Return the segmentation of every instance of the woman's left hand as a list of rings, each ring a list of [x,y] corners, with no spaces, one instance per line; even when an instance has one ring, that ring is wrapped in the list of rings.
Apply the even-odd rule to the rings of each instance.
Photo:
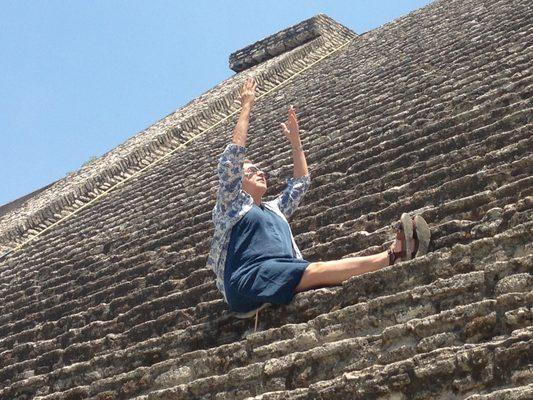
[[[291,104],[288,111],[288,124],[282,123],[280,125],[282,130],[285,135],[291,143],[292,145],[296,145],[300,144],[299,126],[294,108]]]

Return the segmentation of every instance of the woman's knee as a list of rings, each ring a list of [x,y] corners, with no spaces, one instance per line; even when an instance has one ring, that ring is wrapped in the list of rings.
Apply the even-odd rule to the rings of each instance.
[[[310,263],[306,269],[310,275],[318,275],[321,273],[323,273],[326,268],[326,262],[320,261],[318,262],[314,262]]]
[[[306,290],[320,284],[319,275],[320,270],[322,267],[322,262],[312,262],[305,269],[301,279],[298,286],[297,285],[296,291],[301,291]]]

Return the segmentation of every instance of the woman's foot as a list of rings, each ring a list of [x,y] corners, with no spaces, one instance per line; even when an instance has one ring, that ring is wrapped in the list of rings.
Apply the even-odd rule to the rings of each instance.
[[[403,231],[396,229],[396,235],[395,239],[393,243],[388,250],[389,262],[389,266],[395,264],[398,260],[402,260],[405,253],[405,237]]]
[[[393,224],[396,234],[395,242],[391,246],[389,250],[389,265],[392,265],[399,259],[403,261],[411,259],[424,254],[427,252],[427,245],[429,242],[429,229],[424,219],[419,214],[412,218],[407,213],[403,213],[400,220]],[[422,243],[420,243],[418,236],[420,235],[422,239]]]

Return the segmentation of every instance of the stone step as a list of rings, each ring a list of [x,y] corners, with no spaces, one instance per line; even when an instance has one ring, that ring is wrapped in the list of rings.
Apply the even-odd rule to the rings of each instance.
[[[466,244],[472,241],[472,234],[481,234],[482,230],[475,231],[474,221],[482,219],[478,224],[485,225],[483,213],[488,213],[493,207],[506,208],[503,212],[506,216],[501,225],[505,226],[507,219],[512,219],[512,215],[517,211],[526,215],[531,212],[533,196],[527,196],[523,198],[515,198],[517,192],[508,193],[511,187],[519,190],[528,183],[522,181],[513,186],[508,186],[502,187],[500,192],[489,190],[456,200],[451,200],[442,204],[438,207],[426,206],[425,203],[416,201],[417,197],[413,197],[409,203],[399,202],[382,211],[372,212],[351,221],[340,224],[330,224],[328,236],[336,237],[327,244],[322,241],[315,242],[313,237],[316,233],[311,226],[314,222],[307,220],[309,231],[305,241],[309,242],[307,250],[303,250],[304,258],[309,260],[318,261],[341,258],[350,253],[368,249],[368,254],[376,252],[376,248],[370,248],[379,244],[377,237],[368,235],[368,231],[374,231],[375,221],[390,221],[395,219],[403,212],[410,211],[422,214],[430,224],[432,231],[432,242],[430,246],[431,250],[451,247],[456,243]],[[454,220],[470,220],[468,225],[465,229],[459,228],[453,234],[441,229],[442,221],[450,222]],[[382,243],[386,235],[390,237],[391,231],[387,228],[384,232],[382,227],[380,238]],[[507,207],[512,203],[517,203],[513,206]],[[418,203],[423,208],[417,208]]]
[[[205,213],[205,214],[209,220],[209,212]],[[440,153],[444,151],[441,148],[440,151],[438,154],[442,154]],[[489,140],[493,143],[494,143],[497,141],[493,140]],[[307,197],[312,196],[313,196],[311,192]],[[198,212],[194,213],[197,214],[198,214]],[[515,132],[514,132],[515,134],[517,133]],[[309,191],[312,192],[312,191],[313,190]],[[382,163],[377,163],[380,164]],[[445,150],[444,152],[446,152]],[[523,148],[522,149],[523,151]]]
[[[506,388],[498,390],[485,394],[476,394],[466,397],[465,400],[531,400],[533,397],[533,383],[523,386],[515,386],[510,388]],[[531,372],[532,367],[530,364],[529,369],[530,377],[530,381],[532,380],[533,372]]]
[[[510,157],[519,157],[528,154],[524,147],[529,136],[526,130],[516,136],[516,132],[511,130],[500,134],[493,134],[481,142],[474,142],[459,149],[442,149],[439,143],[429,145],[437,148],[434,156],[425,160],[420,160],[421,156],[427,152],[426,148],[406,152],[399,157],[411,157],[414,162],[410,165],[399,167],[394,165],[394,161],[379,160],[373,166],[359,170],[350,175],[344,174],[338,179],[330,179],[328,183],[320,185],[314,184],[319,178],[313,179],[313,183],[305,197],[305,204],[313,204],[312,210],[326,208],[331,205],[345,200],[349,191],[357,192],[359,197],[373,195],[381,192],[386,193],[392,189],[402,187],[403,192],[408,194],[438,186],[446,179],[456,179],[465,174],[470,174],[492,166],[508,163]],[[302,218],[312,215],[310,207],[301,209],[300,216]],[[484,157],[478,155],[482,145]],[[499,137],[503,142],[494,141]]]
[[[350,313],[360,314],[357,319],[365,322],[367,328],[343,331],[346,327],[338,330],[343,324],[332,321],[333,315],[327,315],[321,324],[329,340],[336,339],[343,336],[362,335],[379,332],[390,324],[394,324],[417,317],[431,314],[435,312],[482,298],[479,293],[489,294],[490,290],[483,287],[485,281],[492,282],[499,282],[506,279],[502,275],[516,271],[516,265],[500,263],[495,271],[491,271],[489,276],[499,276],[499,279],[486,277],[483,271],[466,274],[465,277],[472,276],[464,281],[457,276],[444,281],[440,280],[433,284],[390,296],[381,297],[366,304],[354,306],[354,312],[343,310],[335,314],[344,315],[343,319],[350,327],[351,323]],[[262,343],[256,339],[252,344],[259,349],[271,347],[273,341],[284,341],[286,345],[291,341],[287,336],[281,337],[276,335],[269,338],[269,343]],[[137,353],[132,348],[128,353],[129,359],[119,363],[123,365],[134,365],[137,359],[146,359],[146,352]],[[80,377],[84,375],[84,371],[88,369],[88,363],[79,363],[64,369]],[[30,362],[24,362],[15,367],[21,371],[36,367]],[[96,363],[106,359],[105,355],[89,354]],[[510,282],[510,287],[514,288],[524,286],[521,280],[518,284]],[[1,370],[5,374],[14,373],[13,368]],[[92,367],[105,370],[106,364]],[[243,351],[236,351],[233,344],[231,350],[227,353],[234,351],[238,354]],[[403,314],[399,316],[394,314],[402,309]],[[460,293],[466,296],[457,299]],[[196,358],[196,354],[191,354],[192,359]],[[59,374],[62,370],[56,370],[55,374]],[[429,299],[431,303],[422,304]],[[382,322],[376,325],[376,319]],[[289,350],[295,346],[288,345]],[[174,346],[182,346],[183,342]],[[120,344],[120,348],[124,348],[124,344]],[[182,355],[182,359],[190,358]],[[317,331],[318,325],[312,330]],[[56,359],[61,356],[55,354]],[[112,359],[117,362],[116,356]],[[258,350],[259,355],[263,350]],[[382,315],[378,319],[376,315]],[[114,376],[119,372],[115,371]],[[152,350],[148,350],[149,355]]]
[[[402,152],[406,152],[406,144],[408,149],[413,149],[423,159],[432,154],[439,155],[438,148],[450,150],[458,149],[462,143],[466,145],[477,142],[492,135],[507,131],[511,128],[522,129],[523,125],[520,121],[528,123],[526,116],[530,107],[526,99],[514,96],[512,100],[517,109],[507,106],[490,108],[500,110],[503,118],[495,122],[493,118],[489,118],[483,108],[473,109],[463,114],[444,114],[442,118],[435,118],[436,122],[419,128],[405,125],[398,127],[398,120],[388,127],[385,122],[380,122],[373,127],[364,120],[360,129],[350,125],[349,133],[338,143],[331,146],[323,147],[310,154],[310,162],[320,158],[321,164],[317,171],[317,176],[325,174],[341,167],[345,167],[347,172],[354,173],[371,168],[381,160],[390,163],[395,160],[394,164],[403,159],[405,164],[406,159],[401,157]]]
[[[418,113],[436,113],[431,109],[440,108],[430,121],[420,126],[406,124],[406,109],[393,108],[388,112],[371,115],[360,113],[350,114],[350,126],[336,131],[338,140],[331,141],[331,146],[324,147],[313,152],[313,156],[325,161],[321,165],[319,171],[324,172],[330,170],[341,160],[346,159],[355,163],[360,163],[359,167],[368,168],[373,158],[385,151],[388,155],[394,149],[394,155],[398,155],[402,144],[413,143],[415,148],[420,145],[424,146],[456,136],[458,130],[472,139],[480,134],[487,135],[485,126],[488,126],[493,133],[503,129],[507,130],[501,120],[488,117],[487,111],[496,110],[505,118],[517,110],[507,104],[495,104],[489,99],[481,100],[472,108],[463,113],[457,113],[444,110],[445,102],[437,98],[433,98],[434,104],[422,103],[423,108],[416,109],[417,105],[407,110],[412,115]],[[502,96],[509,103],[522,104],[518,109],[529,106],[524,102],[527,98],[514,93],[509,93]],[[531,90],[533,80],[530,76],[521,80]],[[366,154],[363,158],[356,157],[356,152]],[[342,146],[348,142],[351,150]],[[494,84],[493,88],[499,88],[501,84]],[[358,121],[359,114],[365,118]]]
[[[73,344],[81,340],[97,339],[109,334],[115,334],[149,320],[149,316],[153,316],[156,309],[156,318],[159,314],[163,319],[168,319],[164,314],[180,305],[176,301],[181,298],[189,298],[189,307],[201,301],[201,297],[189,296],[197,290],[205,290],[209,285],[197,289],[191,288],[186,293],[167,296],[147,302],[141,292],[141,301],[145,303],[137,307],[129,301],[125,303],[129,309],[123,314],[119,314],[117,306],[110,305],[116,312],[110,314],[110,309],[105,305],[91,309],[86,312],[63,317],[56,322],[50,322],[18,334],[7,336],[0,343],[3,348],[10,348],[15,342],[41,341],[55,337],[57,342],[61,342],[63,347]],[[184,321],[188,326],[190,318],[186,317],[174,327],[183,326]],[[111,318],[107,321],[103,320],[107,314]],[[84,326],[83,321],[94,321]],[[213,296],[218,295],[213,287]],[[120,298],[115,301],[120,303]],[[113,318],[117,313],[117,317]]]
[[[239,399],[251,396],[260,399],[291,398],[351,398],[355,393],[361,398],[380,396],[389,396],[396,391],[423,392],[427,390],[448,390],[448,386],[463,393],[477,387],[480,378],[489,387],[494,384],[496,371],[503,365],[508,367],[504,374],[508,375],[528,364],[527,360],[533,353],[533,328],[526,327],[495,338],[487,342],[451,345],[420,353],[408,351],[402,356],[374,364],[379,357],[371,346],[379,346],[381,339],[372,337],[351,339],[328,344],[307,352],[295,353],[285,359],[273,358],[266,362],[233,369],[228,373],[191,381],[178,375],[184,371],[177,372],[173,377],[167,377],[166,384],[176,379],[173,387],[160,389],[155,381],[148,384],[148,394],[138,396],[133,399],[168,399],[203,398],[215,392],[220,399]],[[356,361],[351,365],[337,364],[334,359],[344,360],[345,357]],[[62,393],[42,398],[48,400],[65,398]],[[129,387],[140,386],[140,376]],[[369,353],[374,360],[368,362],[364,359]],[[494,355],[495,347],[501,352],[498,357]],[[424,393],[427,398],[436,393]],[[471,373],[465,380],[464,373]],[[144,380],[150,379],[145,372]],[[188,382],[179,384],[179,380]],[[108,388],[107,393],[113,394]]]
[[[216,392],[239,386],[249,380],[261,381],[262,390],[283,389],[288,381],[292,387],[305,387],[314,381],[334,377],[337,371],[360,369],[376,364],[384,365],[443,347],[465,343],[476,343],[527,325],[531,319],[531,312],[527,307],[532,305],[533,293],[529,292],[528,300],[517,294],[501,296],[498,301],[490,300],[459,307],[423,318],[414,318],[405,323],[387,327],[382,333],[374,335],[368,334],[343,339],[323,336],[324,332],[314,327],[311,320],[307,331],[290,340],[276,342],[268,346],[243,350],[236,348],[200,354],[185,354],[169,369],[168,364],[162,369],[156,370],[157,365],[136,375],[130,374],[123,380],[123,384],[136,378],[151,376],[154,380],[149,387],[157,389],[178,385],[195,385],[194,381],[209,382],[214,379],[223,386],[208,389]],[[499,313],[524,314],[520,325],[508,325],[502,329],[495,328]],[[92,393],[116,390],[118,385],[112,386],[109,381],[106,386],[97,387],[91,386]],[[257,359],[248,355],[249,363],[244,362],[246,352],[261,356]],[[268,374],[268,378],[256,376],[258,369],[263,374]],[[500,309],[495,305],[500,302],[507,305]],[[523,306],[518,309],[506,311],[508,307]],[[198,377],[198,370],[204,374],[213,374]],[[238,364],[232,363],[232,359],[240,359]],[[201,392],[195,391],[194,396],[202,396]],[[223,384],[222,376],[227,378]],[[351,310],[346,308],[346,315]]]
[[[428,95],[424,94],[413,101],[409,101],[407,107],[403,106],[405,102],[405,93],[395,90],[391,90],[391,86],[397,83],[392,81],[379,82],[384,86],[380,92],[389,92],[388,98],[382,98],[376,103],[372,101],[362,102],[351,99],[352,103],[356,102],[361,109],[350,122],[352,128],[357,132],[361,130],[368,132],[364,127],[376,125],[385,126],[379,133],[391,130],[388,124],[395,123],[397,128],[401,121],[412,115],[414,120],[417,115],[424,117],[431,115],[433,120],[438,121],[443,115],[450,114],[444,107],[449,101],[442,98],[443,93]],[[511,82],[516,79],[523,80],[520,76],[510,77],[505,77],[507,82],[495,81],[488,76],[477,74],[476,78],[480,78],[477,84],[480,93],[486,93]],[[454,102],[454,91],[462,88],[464,82],[448,82],[452,85],[445,86],[451,98],[449,102]],[[498,101],[498,96],[480,96],[475,103],[484,103],[489,99]],[[516,64],[511,68],[517,71],[527,69],[527,63],[520,64]],[[472,109],[472,103],[468,102],[464,103],[458,102],[454,106],[463,107],[468,104]],[[361,92],[360,97],[371,98],[373,94]],[[374,89],[369,82],[366,88]],[[522,77],[528,77],[530,74],[523,74]],[[454,111],[453,116],[461,113]],[[359,87],[358,90],[364,90],[364,87]],[[397,104],[402,104],[401,108]],[[438,85],[434,89],[438,89]]]
[[[507,166],[500,166],[488,171],[481,171],[471,174],[467,174],[459,178],[443,183],[439,187],[421,190],[414,190],[412,194],[407,188],[405,195],[399,194],[397,189],[393,189],[396,193],[394,198],[387,196],[383,193],[360,197],[346,204],[338,205],[318,213],[313,217],[300,220],[300,223],[307,222],[310,230],[315,230],[319,227],[334,223],[339,224],[362,217],[369,219],[369,215],[384,214],[390,218],[399,218],[400,212],[395,217],[391,214],[397,213],[400,209],[405,212],[437,203],[439,206],[434,208],[442,212],[446,212],[445,203],[450,202],[459,202],[463,199],[489,191],[492,200],[502,197],[506,197],[507,185],[512,185],[516,191],[512,193],[517,197],[521,192],[530,191],[533,185],[530,173],[524,172],[524,165],[528,165],[527,171],[532,168],[531,156],[526,160],[516,163],[514,170]],[[511,175],[517,173],[521,174],[518,176]]]
[[[531,318],[523,315],[527,310],[523,311],[522,308],[513,312],[505,312],[505,309],[511,307],[522,304],[526,305],[533,300],[532,294],[530,292],[527,302],[516,293],[500,295],[498,301],[490,300],[486,300],[476,304],[464,306],[460,306],[453,310],[442,312],[437,319],[437,322],[447,321],[448,328],[455,323],[455,330],[465,317],[473,319],[477,321],[470,324],[470,329],[467,325],[466,334],[472,336],[469,338],[477,340],[491,334],[489,331],[494,328],[492,326],[481,331],[480,327],[484,325],[495,325],[494,317],[489,316],[485,319],[475,311],[477,307],[484,312],[492,315],[490,307],[498,307],[498,315],[505,315],[506,325],[514,328],[524,322],[524,319]],[[352,325],[348,336],[360,334],[367,335],[369,331],[364,329],[362,331],[357,329],[353,332],[353,314],[356,313],[356,319],[363,321],[366,319],[361,316],[357,316],[359,305],[355,305],[333,313],[309,322],[307,328],[310,332],[314,340],[310,340],[309,334],[301,330],[296,331],[292,330],[291,334],[298,335],[295,339],[281,341],[282,348],[293,351],[298,351],[311,345],[316,345],[317,340],[316,337],[320,335],[320,343],[339,338],[338,334],[333,335],[327,328],[333,325],[338,327],[340,325],[332,320],[336,314],[342,315],[342,318],[348,326]],[[391,344],[392,338],[401,338],[401,342],[412,332],[418,337],[428,336],[428,340],[420,342],[417,347],[426,351],[434,346],[435,341],[440,344],[454,342],[455,338],[450,339],[454,334],[447,335],[444,339],[438,334],[440,327],[432,328],[430,323],[424,322],[428,318],[423,318],[420,322],[413,323],[416,319],[417,313],[411,315],[414,319],[407,318],[408,312],[406,316],[393,318],[393,322],[400,322],[404,319],[411,322],[404,323],[403,328],[395,327],[386,328],[382,336],[388,340],[383,339],[389,348],[395,347],[394,343]],[[180,356],[180,362],[177,364],[171,361],[163,363],[169,369],[169,362],[175,368],[191,360],[192,364],[183,370],[193,368],[196,370],[211,371],[219,369],[213,364],[212,357],[216,360],[220,360],[227,367],[230,360],[223,361],[223,357],[231,357],[237,354],[237,359],[243,358],[239,354],[251,351],[234,347],[236,346],[231,344],[227,350],[223,348],[215,349],[214,354],[209,354],[209,362],[202,368],[198,363],[198,356],[206,358],[208,353],[202,352],[196,352],[190,353]],[[254,354],[266,359],[272,356],[270,353],[273,348],[277,347],[280,343],[276,342],[271,345],[257,345],[261,343],[249,337]],[[363,305],[366,315],[370,315],[374,316],[380,313],[371,306],[367,305]],[[396,304],[398,300],[398,296],[391,296],[394,297],[380,306],[386,310],[387,305]],[[77,368],[71,372],[78,376],[83,376],[83,371]],[[428,296],[428,288],[420,288],[419,293],[424,293]],[[138,370],[145,371],[140,375],[146,375],[146,367],[142,367]],[[158,375],[163,375],[161,372],[161,365],[155,370],[159,371]],[[142,355],[132,355],[133,358],[142,357]],[[104,369],[104,366],[99,366],[98,369]],[[382,318],[390,320],[390,316]],[[416,299],[416,294],[411,296]],[[435,315],[429,317],[434,319]],[[62,376],[63,380],[68,379]],[[395,314],[392,309],[391,314]],[[126,376],[131,376],[131,374],[126,374]],[[430,296],[435,294],[434,291]]]
[[[146,296],[145,292],[141,291],[125,297],[119,297],[114,301],[91,307],[85,311],[81,311],[77,308],[69,314],[62,316],[56,320],[50,319],[38,323],[28,317],[19,323],[12,324],[19,328],[20,332],[14,331],[0,340],[0,349],[10,348],[14,343],[22,341],[45,340],[54,338],[65,345],[72,341],[76,342],[75,337],[91,337],[96,333],[104,336],[109,333],[116,333],[157,316],[173,310],[187,309],[201,301],[213,300],[213,294],[205,289],[212,288],[212,282],[187,287],[182,282],[178,285],[174,284],[174,290],[167,292],[171,294],[160,293],[152,298]],[[3,330],[10,327],[8,325],[4,325]],[[24,330],[25,325],[30,326]]]
[[[167,278],[182,279],[188,277],[193,269],[190,264],[196,265],[205,264],[206,256],[184,259],[183,255],[170,253],[163,249],[160,253],[150,252],[131,256],[125,255],[123,260],[116,255],[107,260],[89,255],[75,275],[71,263],[68,268],[43,267],[40,271],[42,277],[49,277],[51,282],[48,288],[42,286],[40,280],[34,281],[30,279],[18,293],[6,297],[6,307],[19,310],[16,302],[23,300],[26,295],[29,300],[38,296],[45,298],[64,293],[73,280],[78,284],[69,290],[72,297],[85,297],[92,290],[101,290],[105,287],[111,286],[118,281],[124,280],[129,281],[140,276],[146,277],[147,282],[159,282],[163,276]],[[168,272],[163,270],[173,265],[177,267]],[[185,273],[183,269],[189,270]],[[2,317],[3,322],[6,317]]]
[[[208,212],[204,214],[208,215],[210,213]],[[194,213],[192,214],[198,214],[198,212]],[[492,140],[492,143],[494,143],[494,140]],[[202,190],[201,188],[200,190]],[[516,135],[516,132],[515,133]]]
[[[481,389],[500,388],[509,382],[513,373],[527,365],[533,355],[533,327],[513,331],[509,336],[486,343],[478,344],[468,344],[440,349],[387,365],[377,365],[353,372],[345,372],[337,378],[313,383],[307,388],[274,391],[253,396],[257,386],[236,392],[218,393],[218,399],[240,399],[269,400],[296,399],[300,400],[321,398],[338,399],[393,398],[397,399],[422,398],[463,398]],[[171,389],[156,391],[135,398],[135,400],[152,400],[170,398],[185,399],[188,394],[181,386]],[[214,386],[216,381],[204,383]]]
[[[11,308],[12,309],[17,309],[17,314],[15,317],[19,319],[24,315],[22,310],[32,307],[30,298],[29,300],[28,298],[25,299],[25,304],[26,304],[30,303],[31,304],[24,307],[20,307],[17,303],[13,304],[7,304],[8,310]],[[125,283],[121,285],[126,288],[124,289],[128,289],[132,288],[130,283]],[[51,301],[57,302],[61,299],[58,298],[54,299],[55,298],[49,298],[50,303]],[[111,287],[113,288],[107,289],[110,290],[114,290],[115,288]],[[140,284],[145,284],[141,281],[139,281]],[[84,305],[80,304],[80,308]],[[112,277],[110,277],[106,279],[110,279]]]

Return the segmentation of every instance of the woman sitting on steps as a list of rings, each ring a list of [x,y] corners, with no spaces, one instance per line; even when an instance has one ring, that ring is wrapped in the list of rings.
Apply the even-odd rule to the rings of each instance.
[[[255,312],[266,303],[289,304],[297,292],[326,286],[339,285],[351,277],[392,265],[399,260],[407,260],[427,253],[430,236],[428,225],[419,214],[412,218],[405,212],[394,226],[396,233],[395,241],[388,250],[374,255],[319,262],[311,262],[304,260],[295,242],[287,220],[293,213],[310,185],[310,177],[299,134],[299,128],[294,108],[290,105],[287,124],[281,123],[281,129],[291,144],[294,167],[294,174],[279,197],[271,201],[263,202],[262,197],[267,190],[267,174],[256,167],[245,155],[250,112],[254,103],[256,83],[249,77],[241,88],[240,97],[242,107],[238,121],[233,133],[232,143],[228,144],[220,158],[218,167],[219,187],[216,204],[213,210],[215,230],[207,265],[217,274],[217,286],[222,293],[231,310],[241,313]]]

